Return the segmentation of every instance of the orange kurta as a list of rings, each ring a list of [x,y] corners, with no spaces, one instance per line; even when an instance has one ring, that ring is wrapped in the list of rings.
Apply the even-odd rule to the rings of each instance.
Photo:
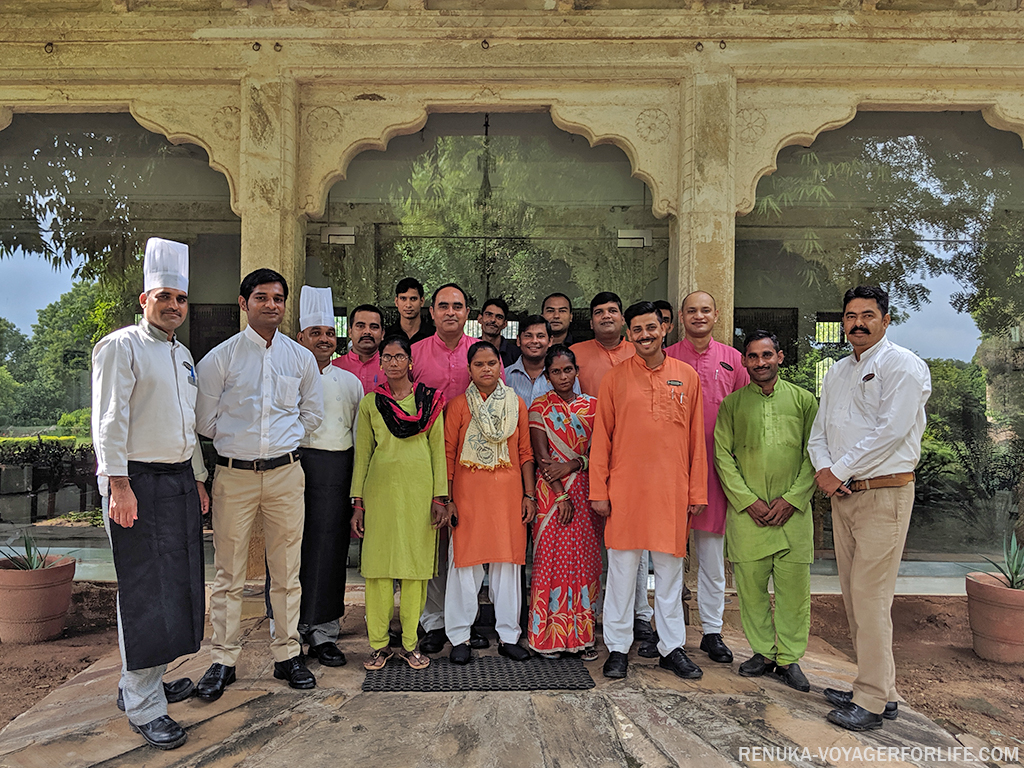
[[[649,369],[641,357],[636,356],[606,373],[597,398],[597,413],[590,454],[590,499],[611,501],[611,514],[605,525],[605,547],[618,550],[650,550],[682,557],[686,554],[688,505],[707,504],[707,465],[700,380],[692,367],[668,356],[657,368]]]
[[[460,394],[449,403],[445,412],[445,440],[449,479],[453,480],[452,493],[458,512],[458,524],[452,533],[455,567],[464,567],[487,563],[506,562],[525,565],[527,538],[526,526],[522,521],[522,501],[524,492],[521,466],[533,458],[526,405],[520,399],[517,428],[508,439],[509,458],[513,466],[492,470],[475,470],[460,464],[459,459],[471,415],[465,394]]]
[[[579,368],[578,378],[582,393],[597,397],[602,380],[607,373],[616,365],[634,356],[635,348],[633,344],[623,339],[616,347],[609,349],[594,339],[571,345],[570,349],[576,357],[576,361]]]

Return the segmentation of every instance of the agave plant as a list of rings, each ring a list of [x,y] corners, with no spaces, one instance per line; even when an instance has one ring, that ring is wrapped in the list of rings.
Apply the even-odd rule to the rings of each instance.
[[[48,562],[49,548],[44,552],[39,549],[30,535],[25,533],[22,538],[23,553],[9,546],[0,547],[0,556],[6,557],[15,570],[34,570],[51,567],[61,561],[52,563]],[[13,541],[13,537],[8,543]]]
[[[1009,587],[1013,589],[1024,589],[1024,547],[1020,544],[1016,530],[1012,530],[1004,536],[1004,558],[1002,564],[987,557],[985,559],[997,568],[1006,579]]]

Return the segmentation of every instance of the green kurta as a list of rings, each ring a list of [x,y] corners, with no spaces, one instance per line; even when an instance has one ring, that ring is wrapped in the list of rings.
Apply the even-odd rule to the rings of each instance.
[[[351,495],[363,499],[365,509],[361,572],[366,579],[384,578],[425,580],[435,576],[437,565],[437,532],[431,527],[431,501],[436,496],[448,496],[443,416],[439,414],[429,430],[406,439],[396,438],[388,429],[376,406],[374,393],[370,393],[360,401]],[[411,394],[398,403],[409,414],[415,413],[415,396]]]
[[[815,488],[814,471],[805,448],[818,407],[813,394],[779,378],[771,395],[765,396],[757,383],[752,383],[726,397],[721,405],[715,427],[715,463],[728,503],[725,541],[726,555],[732,562],[751,562],[788,550],[786,561],[810,564],[813,560],[813,521],[810,502]],[[758,499],[769,503],[780,496],[797,509],[785,525],[759,527],[745,510]]]

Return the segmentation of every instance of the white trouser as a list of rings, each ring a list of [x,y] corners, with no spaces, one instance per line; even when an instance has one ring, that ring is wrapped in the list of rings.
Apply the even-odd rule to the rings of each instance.
[[[440,558],[438,565],[438,574],[430,579],[427,585],[425,606],[420,621],[424,631],[445,630],[445,609],[448,562],[447,558]],[[447,528],[442,528],[439,538],[440,551],[445,553],[449,548],[449,532]]]
[[[469,641],[473,623],[476,619],[479,608],[478,596],[485,574],[484,565],[479,565],[457,568],[449,564],[444,606],[446,634],[453,647]],[[494,608],[497,634],[503,643],[514,644],[519,640],[521,629],[519,621],[521,601],[520,565],[509,563],[490,563],[489,568],[489,595]]]
[[[654,610],[650,603],[648,589],[650,568],[649,561],[649,554],[646,550],[642,552],[637,572],[636,584],[635,611],[635,619],[649,622],[654,614]]]
[[[633,620],[634,616],[636,573],[643,550],[609,550],[607,581],[603,623],[603,639],[609,650],[628,653],[633,641]],[[686,630],[682,604],[683,560],[669,554],[651,551],[655,580],[654,614],[659,638],[658,649],[660,655],[667,656],[671,651],[684,646]]]
[[[704,634],[720,634],[722,630],[726,585],[724,551],[724,536],[694,528],[691,532],[698,560],[697,589],[697,601]]]

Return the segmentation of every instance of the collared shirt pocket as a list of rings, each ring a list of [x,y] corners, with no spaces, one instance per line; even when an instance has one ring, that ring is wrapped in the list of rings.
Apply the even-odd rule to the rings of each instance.
[[[865,417],[876,418],[879,411],[882,395],[882,389],[883,379],[879,374],[873,371],[869,371],[862,375],[855,385],[854,405]]]
[[[275,392],[274,401],[276,406],[283,409],[290,409],[298,406],[298,401],[300,378],[287,376],[277,376],[275,380]]]

